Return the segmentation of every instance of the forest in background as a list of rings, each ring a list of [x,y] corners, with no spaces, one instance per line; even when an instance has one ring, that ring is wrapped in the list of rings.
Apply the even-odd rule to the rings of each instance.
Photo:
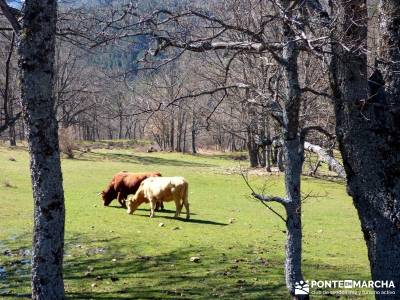
[[[172,50],[156,58],[156,63],[145,62],[148,49],[155,45],[151,37],[127,33],[125,37],[115,37],[116,33],[111,30],[107,36],[96,36],[97,19],[112,17],[125,5],[123,1],[68,1],[60,3],[59,31],[56,54],[56,81],[55,90],[57,117],[62,133],[66,138],[87,141],[122,139],[151,141],[156,150],[197,153],[198,149],[224,151],[248,151],[251,166],[266,165],[267,150],[275,162],[279,148],[279,125],[269,113],[264,103],[267,96],[280,102],[283,97],[281,86],[284,82],[278,65],[263,54],[248,55],[239,51],[218,50],[204,53],[183,52]],[[321,94],[305,93],[301,109],[301,126],[320,126],[327,133],[334,136],[334,122],[333,103],[325,96],[329,91],[328,75],[321,62],[311,53],[305,52],[301,54],[300,76],[303,85],[318,90]],[[0,75],[1,107],[0,124],[6,124],[21,112],[21,104],[18,89],[18,69],[14,39],[12,31],[0,31],[0,62],[2,71]],[[231,19],[238,23],[255,22],[262,16],[261,11],[255,9],[251,18],[240,12],[256,7],[254,3],[228,6],[211,1],[201,3],[202,9],[213,8],[219,14],[229,13]],[[21,117],[12,126],[1,133],[1,138],[13,145],[19,140],[25,140],[25,130]],[[332,148],[332,139],[325,135],[315,134],[310,141],[327,148]],[[161,1],[164,9],[178,9],[185,6],[185,1]],[[160,5],[160,1],[150,1],[145,8],[148,12]],[[196,26],[196,20],[189,20],[190,26]],[[241,39],[240,34],[231,39]],[[5,25],[7,21],[3,19],[1,24]]]

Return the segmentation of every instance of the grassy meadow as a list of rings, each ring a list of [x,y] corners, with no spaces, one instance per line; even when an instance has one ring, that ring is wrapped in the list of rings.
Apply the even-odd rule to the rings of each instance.
[[[283,269],[284,259],[285,225],[281,220],[255,200],[249,198],[249,190],[240,175],[229,170],[247,164],[233,159],[228,155],[200,155],[196,156],[173,153],[140,153],[127,149],[116,150],[96,149],[72,159],[62,159],[66,205],[65,262],[64,271],[67,299],[289,299],[285,285]],[[369,272],[367,254],[355,209],[345,191],[345,183],[320,180],[304,176],[303,181],[303,193],[313,195],[305,200],[303,210],[304,241],[303,248],[303,268],[306,279],[325,280],[353,279],[358,280],[369,280]],[[28,153],[24,147],[14,148],[0,147],[0,299],[17,299],[29,297],[30,289],[29,265],[32,224],[32,198],[29,171]],[[166,203],[167,212],[156,212],[155,218],[149,219],[149,207],[144,205],[133,215],[129,215],[114,202],[106,209],[97,195],[110,180],[113,174],[122,170],[135,172],[146,171],[159,171],[165,176],[185,176],[189,183],[189,201],[192,214],[190,221],[173,219],[174,203]],[[275,175],[265,176],[249,176],[251,184],[259,190],[265,189],[270,194],[283,195],[283,177]],[[200,257],[200,262],[190,262],[192,256]],[[275,209],[282,212],[281,206],[272,204]]]

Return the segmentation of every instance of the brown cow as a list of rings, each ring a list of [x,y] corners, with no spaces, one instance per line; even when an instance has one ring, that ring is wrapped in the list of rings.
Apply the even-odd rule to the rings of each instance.
[[[135,194],[141,183],[144,179],[151,177],[159,177],[162,175],[158,172],[140,173],[134,173],[126,172],[122,171],[114,175],[110,183],[106,189],[100,193],[104,204],[104,206],[108,206],[114,199],[118,200],[122,207],[126,208],[126,204],[125,201],[128,195]]]

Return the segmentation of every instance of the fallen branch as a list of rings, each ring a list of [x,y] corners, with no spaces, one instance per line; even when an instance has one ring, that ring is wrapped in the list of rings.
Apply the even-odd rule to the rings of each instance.
[[[312,144],[308,142],[304,142],[304,149],[309,151],[318,155],[319,160],[328,164],[333,171],[337,173],[340,178],[346,178],[346,174],[344,168],[340,163],[340,162],[333,157],[334,156],[329,155],[327,151],[321,147],[317,145]]]

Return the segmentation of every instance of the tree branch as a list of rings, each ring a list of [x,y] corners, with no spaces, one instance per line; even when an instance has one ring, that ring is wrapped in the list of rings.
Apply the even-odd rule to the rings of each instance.
[[[317,131],[323,134],[328,137],[328,138],[332,140],[335,139],[335,136],[330,133],[326,130],[320,126],[310,126],[302,129],[300,135],[302,140],[304,141],[307,134],[311,131]]]
[[[10,23],[10,24],[17,35],[18,35],[20,30],[21,30],[21,27],[18,21],[16,16],[16,12],[17,10],[10,7],[5,1],[6,0],[0,0],[0,7],[4,15]]]
[[[15,124],[17,120],[21,117],[22,113],[23,112],[20,112],[6,122],[4,125],[0,126],[0,133],[4,132],[8,128],[14,124]]]
[[[247,178],[246,177],[242,172],[241,175],[244,180],[246,184],[252,192],[252,194],[251,194],[255,199],[260,200],[261,203],[282,220],[286,223],[287,221],[282,215],[271,207],[265,202],[276,202],[280,203],[285,207],[288,202],[286,199],[278,197],[273,197],[263,196],[256,193],[249,183]]]
[[[308,87],[305,87],[301,89],[301,92],[309,92],[317,96],[320,96],[325,97],[333,101],[336,99],[331,95],[327,93],[318,91]]]

